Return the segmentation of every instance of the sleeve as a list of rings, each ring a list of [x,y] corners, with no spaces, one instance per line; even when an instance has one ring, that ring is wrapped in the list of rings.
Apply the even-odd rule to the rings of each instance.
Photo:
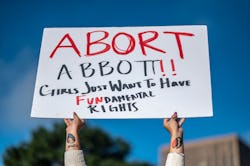
[[[183,166],[185,165],[184,158],[184,154],[180,153],[169,153],[167,157],[166,163],[165,166]]]
[[[82,150],[68,150],[70,151],[66,151],[64,154],[64,162],[65,166],[86,166],[85,160],[84,159],[84,155]]]

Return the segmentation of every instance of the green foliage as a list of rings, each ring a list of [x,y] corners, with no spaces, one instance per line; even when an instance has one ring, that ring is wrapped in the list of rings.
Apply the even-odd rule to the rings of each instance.
[[[11,147],[7,148],[3,156],[4,164],[7,166],[62,166],[64,162],[65,136],[65,125],[62,123],[58,123],[54,125],[52,130],[41,127],[32,132],[32,136],[30,141],[26,143],[22,143],[15,147]],[[130,152],[130,148],[129,144],[120,138],[114,138],[112,137],[102,130],[98,128],[88,127],[86,126],[79,134],[81,144],[85,155],[85,159],[88,166],[149,166],[149,163],[135,162],[126,162],[125,158]]]

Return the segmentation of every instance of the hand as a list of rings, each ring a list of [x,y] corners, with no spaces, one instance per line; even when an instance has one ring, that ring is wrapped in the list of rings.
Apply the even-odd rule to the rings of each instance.
[[[183,137],[183,130],[182,126],[185,120],[185,118],[179,119],[178,120],[177,113],[175,112],[170,119],[166,118],[164,120],[163,125],[164,123],[164,128],[168,130],[168,131],[172,137]]]
[[[73,120],[71,119],[64,119],[64,121],[67,127],[66,130],[68,133],[71,132],[76,133],[74,132],[78,133],[80,129],[84,127],[85,123],[85,121],[80,119],[76,113],[74,112],[73,116]]]
[[[179,119],[178,120],[177,113],[175,112],[170,119],[165,118],[163,122],[164,123],[164,127],[167,129],[171,136],[171,141],[170,139],[171,144],[170,148],[170,152],[182,153],[182,154],[184,153],[183,136],[183,130],[182,126],[185,120],[185,118]]]
[[[78,134],[79,130],[83,127],[85,123],[83,119],[82,121],[75,112],[73,115],[73,120],[71,119],[64,119],[64,121],[67,127],[66,128],[66,144],[65,149],[66,151],[73,150],[80,150],[80,143]]]

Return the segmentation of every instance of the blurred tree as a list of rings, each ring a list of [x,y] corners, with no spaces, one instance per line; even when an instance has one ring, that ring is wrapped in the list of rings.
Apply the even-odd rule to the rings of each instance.
[[[32,132],[32,136],[30,141],[26,143],[22,143],[15,147],[11,147],[7,148],[3,155],[4,164],[7,166],[62,166],[64,162],[64,158],[65,140],[65,125],[62,123],[56,123],[51,130],[41,127]],[[125,160],[126,156],[130,153],[130,148],[129,144],[120,138],[113,138],[101,129],[86,126],[79,134],[85,157],[86,162],[88,166],[148,166],[151,164],[144,162],[128,162]]]

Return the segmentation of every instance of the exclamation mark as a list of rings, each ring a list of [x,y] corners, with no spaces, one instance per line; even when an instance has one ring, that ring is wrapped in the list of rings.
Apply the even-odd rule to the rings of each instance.
[[[171,65],[173,73],[172,75],[174,76],[178,75],[174,72],[176,71],[174,61],[175,60],[171,59]]]
[[[163,74],[161,75],[165,76],[166,74],[164,72],[164,67],[163,62],[164,61],[160,60],[160,67],[161,71]]]

